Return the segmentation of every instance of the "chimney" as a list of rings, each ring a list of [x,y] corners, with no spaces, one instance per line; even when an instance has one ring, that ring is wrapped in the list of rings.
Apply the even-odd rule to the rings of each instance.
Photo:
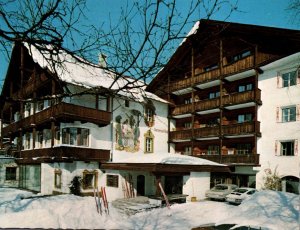
[[[99,66],[102,67],[107,67],[107,63],[106,60],[107,56],[105,54],[101,53],[99,55]]]

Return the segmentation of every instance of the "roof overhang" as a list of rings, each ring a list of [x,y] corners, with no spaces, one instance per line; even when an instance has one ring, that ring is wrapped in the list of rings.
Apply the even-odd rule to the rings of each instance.
[[[99,169],[127,170],[125,171],[146,171],[154,173],[180,173],[201,172],[231,172],[228,166],[218,165],[194,165],[188,164],[190,165],[178,164],[172,164],[152,163],[102,163]]]

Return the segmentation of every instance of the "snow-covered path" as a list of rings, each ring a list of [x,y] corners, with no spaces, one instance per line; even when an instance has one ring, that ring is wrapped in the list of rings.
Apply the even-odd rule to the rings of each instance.
[[[110,215],[103,214],[102,216],[97,213],[93,197],[79,197],[72,195],[64,195],[44,197],[37,197],[22,199],[21,198],[28,197],[30,193],[14,189],[0,188],[0,228],[62,228],[85,229],[156,229],[189,229],[211,223],[224,224],[224,223],[248,226],[260,226],[264,229],[293,230],[299,228],[299,205],[300,203],[299,196],[291,194],[271,191],[263,191],[258,193],[238,207],[222,202],[204,201],[173,205],[169,211],[167,208],[160,208],[145,212],[139,213],[129,217],[121,214],[111,206],[110,209]]]

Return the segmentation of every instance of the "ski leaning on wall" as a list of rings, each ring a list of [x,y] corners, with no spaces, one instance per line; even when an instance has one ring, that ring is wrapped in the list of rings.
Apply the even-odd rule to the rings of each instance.
[[[168,199],[160,182],[158,184],[162,194],[165,200],[166,204],[169,210],[170,208],[170,204]]]
[[[107,214],[109,214],[109,209],[107,200],[105,187],[101,187],[101,192],[103,203],[104,209]]]

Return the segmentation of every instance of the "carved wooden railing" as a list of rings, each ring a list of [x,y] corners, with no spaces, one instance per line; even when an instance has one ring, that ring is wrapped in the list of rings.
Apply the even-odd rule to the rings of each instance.
[[[215,162],[225,164],[244,164],[259,165],[259,154],[249,154],[245,155],[203,155],[197,156],[197,157],[209,160]]]
[[[260,122],[258,121],[251,121],[247,122],[239,123],[234,124],[222,125],[222,132],[220,135],[220,129],[219,125],[213,126],[208,127],[196,128],[192,131],[192,129],[179,130],[173,131],[170,132],[170,141],[176,141],[192,139],[211,137],[218,137],[222,135],[234,136],[251,134],[252,135],[260,135]]]
[[[100,125],[106,125],[110,123],[111,119],[111,113],[106,111],[99,110],[62,102],[58,104],[52,106],[20,120],[16,122],[12,123],[8,125],[2,129],[2,136],[6,136],[10,133],[14,133],[19,131],[21,129],[25,129],[30,127],[39,125],[44,123],[49,122],[54,119],[56,120],[63,119],[74,121],[77,120],[85,122],[89,122],[94,123]]]
[[[19,163],[30,163],[53,162],[71,162],[75,160],[91,161],[104,162],[108,162],[110,155],[110,151],[108,150],[98,149],[84,148],[68,146],[59,146],[57,147],[27,150],[17,151],[13,151],[13,155]]]

